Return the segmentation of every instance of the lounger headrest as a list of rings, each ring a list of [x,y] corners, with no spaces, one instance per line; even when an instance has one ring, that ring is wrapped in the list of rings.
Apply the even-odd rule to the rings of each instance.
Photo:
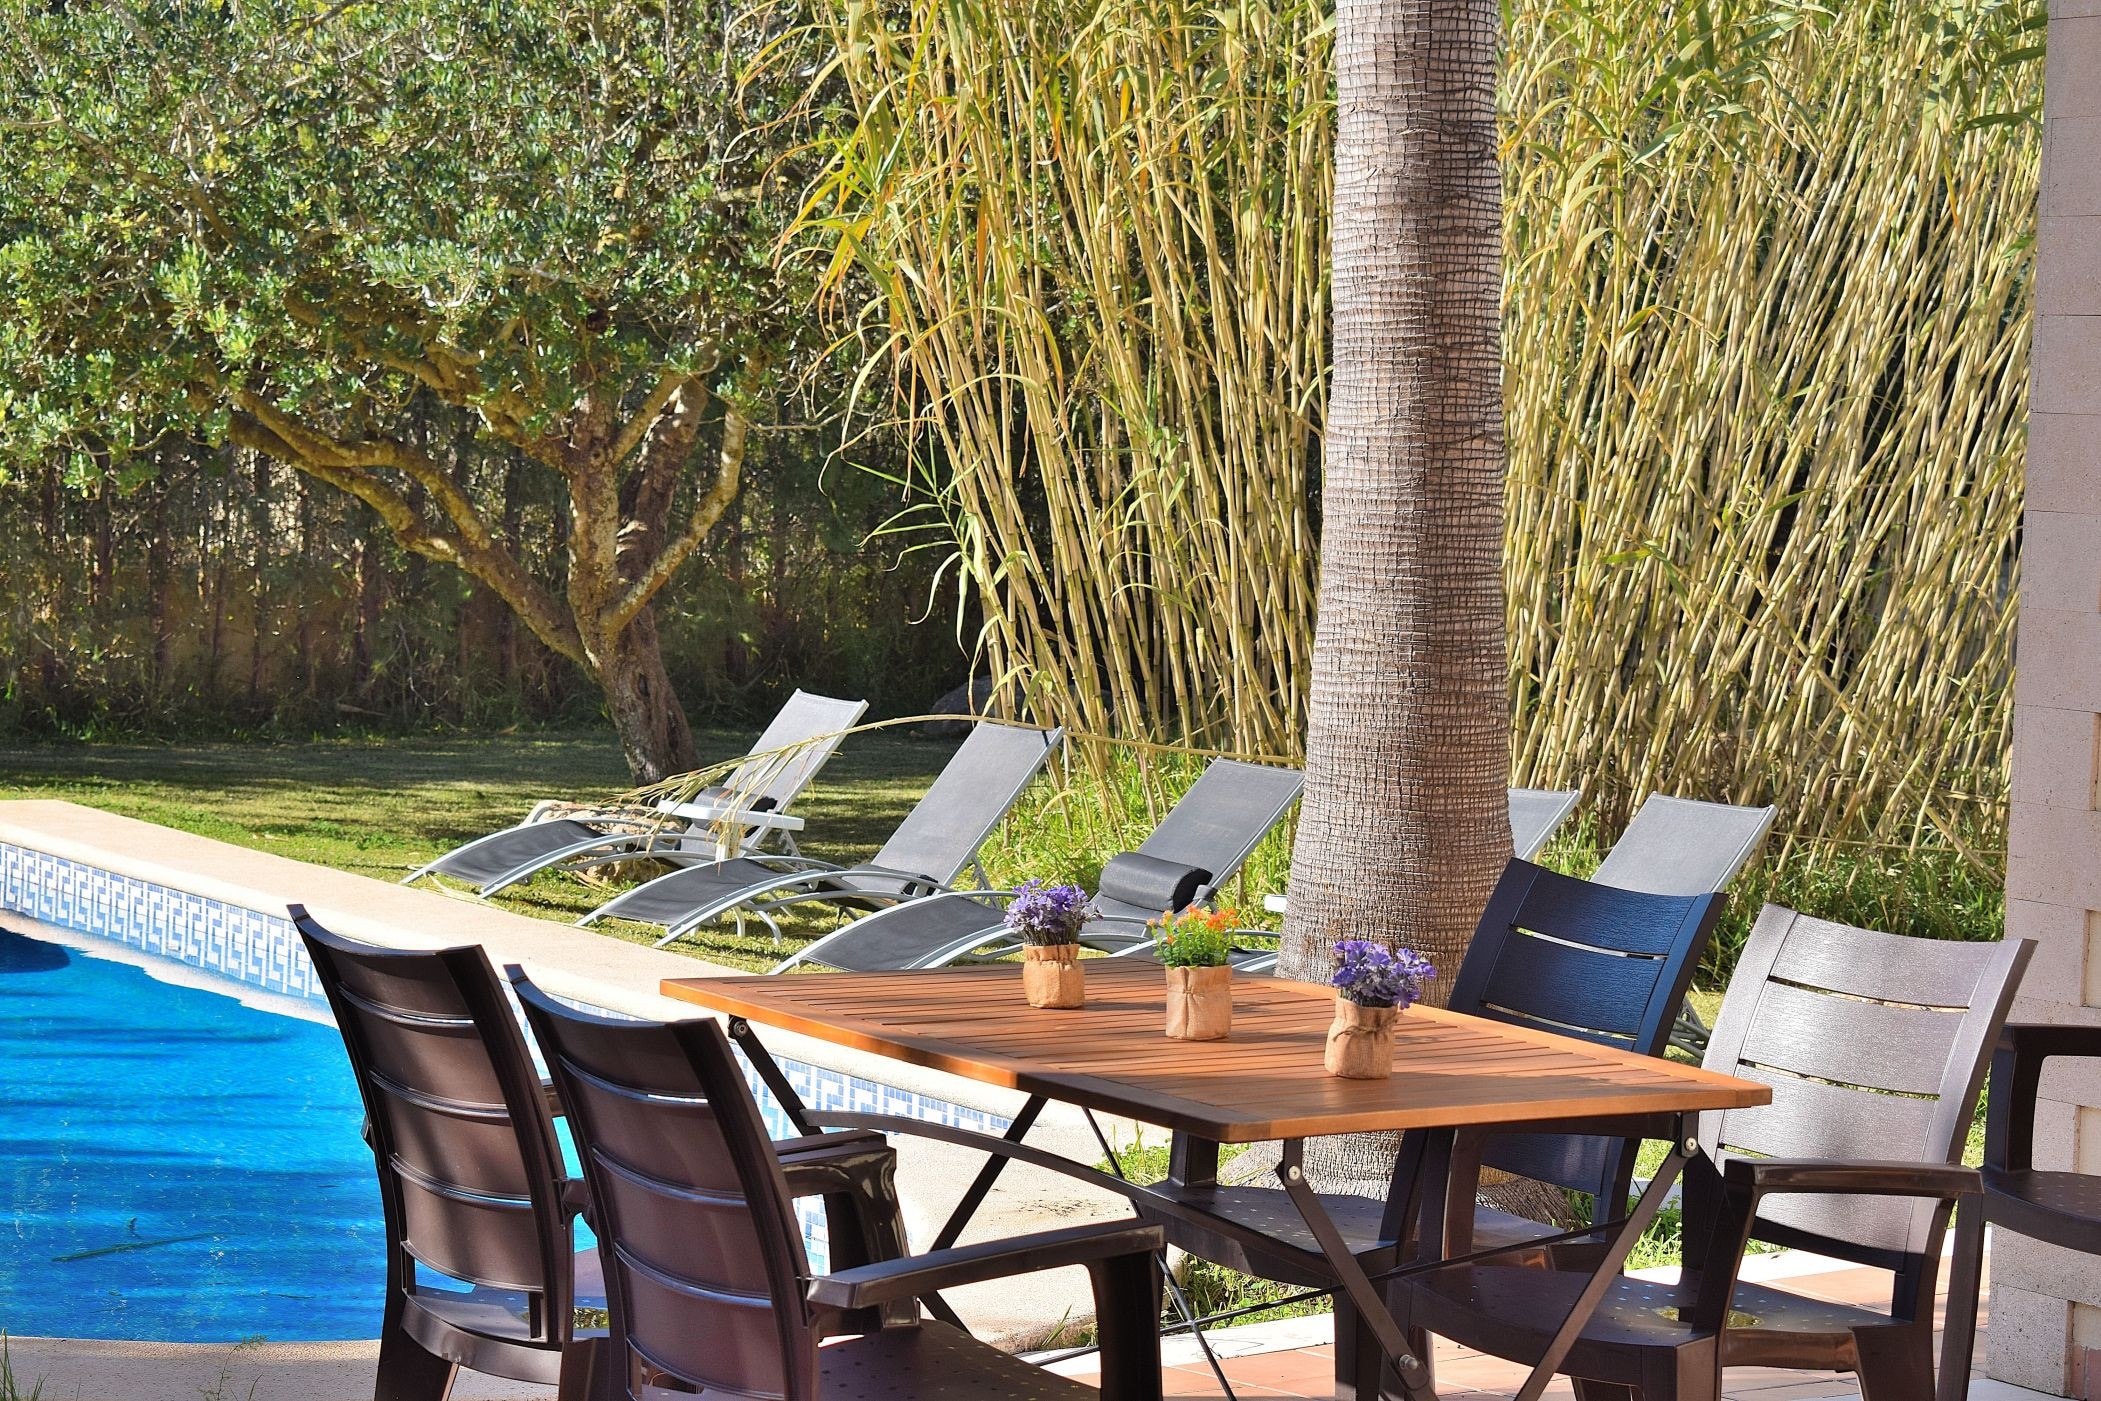
[[[1098,890],[1104,898],[1151,911],[1180,911],[1194,901],[1212,876],[1207,870],[1134,852],[1125,852],[1112,857],[1104,867]]]
[[[776,803],[773,797],[763,794],[754,796],[738,794],[726,787],[715,786],[701,790],[691,802],[699,806],[738,807],[746,811],[763,812],[775,809]]]

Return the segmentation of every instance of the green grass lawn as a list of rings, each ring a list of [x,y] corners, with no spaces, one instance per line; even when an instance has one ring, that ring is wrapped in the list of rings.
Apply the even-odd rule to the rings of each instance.
[[[630,786],[618,748],[609,733],[586,733],[464,738],[356,739],[293,744],[55,745],[0,750],[0,798],[59,798],[297,859],[392,881],[467,838],[516,821],[540,798],[610,798]],[[872,853],[943,764],[955,745],[901,734],[855,735],[796,808],[809,824],[803,851],[822,858],[855,861]],[[569,922],[607,899],[607,888],[550,873],[504,893],[496,902],[529,915]],[[706,930],[677,946],[687,953],[749,968],[763,968],[779,958],[762,924],[742,938],[728,924]],[[755,732],[709,731],[696,736],[704,761],[744,753]],[[787,926],[791,937],[813,935],[829,925],[829,917],[815,913]],[[609,935],[654,940],[654,930],[608,923]]]

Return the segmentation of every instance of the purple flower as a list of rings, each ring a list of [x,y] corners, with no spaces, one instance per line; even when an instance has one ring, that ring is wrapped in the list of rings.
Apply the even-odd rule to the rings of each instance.
[[[1004,927],[1026,944],[1048,946],[1072,943],[1083,925],[1097,914],[1086,892],[1076,884],[1050,885],[1032,878],[1020,885],[1004,914]]]
[[[1421,998],[1424,983],[1436,975],[1430,961],[1409,948],[1389,951],[1384,945],[1368,940],[1340,940],[1334,947],[1337,965],[1330,983],[1352,1002],[1371,1007],[1397,1006],[1404,1010]]]

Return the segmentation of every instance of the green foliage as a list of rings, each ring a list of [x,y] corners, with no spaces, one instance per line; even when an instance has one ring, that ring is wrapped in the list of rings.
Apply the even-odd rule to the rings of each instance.
[[[10,180],[0,187],[0,293],[12,310],[0,350],[0,449],[19,465],[57,450],[130,461],[171,430],[220,442],[244,390],[350,437],[394,425],[429,388],[523,434],[558,433],[573,404],[673,368],[711,375],[762,345],[776,359],[792,354],[797,320],[768,260],[776,206],[761,198],[783,105],[768,87],[738,90],[739,61],[774,35],[724,26],[722,8],[675,1],[649,6],[413,0],[319,7],[295,0],[226,5],[180,0],[66,6],[10,0],[0,10],[0,120],[9,132]]]
[[[793,53],[793,37],[763,11],[739,14],[691,0],[632,7],[556,1],[404,0],[314,7],[301,1],[126,0],[91,6],[0,0],[0,121],[18,177],[0,186],[0,471],[47,472],[58,462],[75,491],[107,478],[129,487],[182,459],[230,445],[276,460],[362,502],[403,551],[461,569],[548,649],[600,684],[637,776],[657,777],[692,758],[660,656],[653,601],[708,540],[739,491],[754,432],[792,386],[828,393],[806,288],[775,270],[771,253],[793,193],[801,80],[744,78],[755,52]],[[283,528],[257,499],[258,530]]]
[[[43,1393],[43,1384],[41,1380],[31,1385],[27,1391],[22,1390],[13,1372],[7,1334],[0,1330],[0,1401],[40,1401]]]
[[[1167,967],[1220,967],[1226,964],[1234,946],[1233,933],[1236,923],[1235,912],[1229,909],[1212,911],[1193,906],[1180,912],[1166,913],[1148,924],[1157,936],[1157,957]]]
[[[1584,789],[1615,820],[1649,791],[1781,805],[1781,843],[1938,843],[1988,873],[2001,843],[2041,85],[2039,0],[1875,0],[1851,5],[1524,0],[1504,7],[1505,343],[1509,475],[1506,541],[1516,782]],[[872,6],[826,0],[856,121],[833,145],[804,230],[874,285],[870,343],[887,351],[922,458],[914,502],[985,609],[984,650],[1044,712],[1089,730],[1297,752],[1312,614],[1318,442],[1325,386],[1332,30],[1326,5],[1175,6],[1131,0]]]

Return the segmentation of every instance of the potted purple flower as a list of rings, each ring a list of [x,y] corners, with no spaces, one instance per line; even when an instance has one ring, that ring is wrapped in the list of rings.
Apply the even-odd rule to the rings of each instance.
[[[1329,1074],[1342,1078],[1385,1079],[1392,1073],[1394,1027],[1398,1015],[1421,997],[1424,983],[1436,974],[1428,959],[1405,947],[1394,951],[1370,940],[1341,940],[1335,945],[1336,969],[1329,982],[1337,989],[1336,1012],[1327,1037],[1324,1064]]]
[[[1005,910],[1004,927],[1023,943],[1023,986],[1029,1006],[1043,1008],[1078,1008],[1084,1005],[1084,974],[1079,958],[1078,932],[1096,912],[1086,892],[1079,885],[1049,885],[1033,878],[1023,883]]]

